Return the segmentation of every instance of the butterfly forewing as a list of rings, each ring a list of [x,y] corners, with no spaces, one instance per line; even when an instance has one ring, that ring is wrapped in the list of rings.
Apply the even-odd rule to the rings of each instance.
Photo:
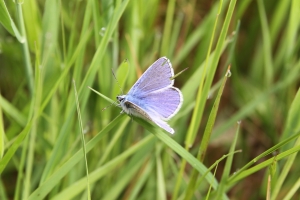
[[[174,76],[174,74],[171,63],[170,62],[166,57],[161,57],[163,58],[160,58],[149,67],[133,86],[128,93],[128,95],[138,96],[157,90],[170,86],[172,86],[174,82],[174,80],[170,80],[170,78]]]

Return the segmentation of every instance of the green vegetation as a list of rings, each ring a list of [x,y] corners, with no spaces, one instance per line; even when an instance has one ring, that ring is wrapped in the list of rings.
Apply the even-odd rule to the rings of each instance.
[[[75,199],[174,199],[268,199],[272,200],[287,199],[299,199],[300,175],[300,162],[298,153],[300,149],[300,36],[300,0],[268,1],[259,0],[175,1],[142,0],[138,1],[121,0],[109,1],[104,0],[70,1],[46,0],[8,1],[0,0],[0,200]],[[147,121],[120,113],[121,109],[115,106],[116,95],[126,93],[138,78],[160,56],[169,57],[176,74],[189,67],[176,77],[175,86],[181,89],[184,99],[182,108],[169,122],[176,132],[173,136]]]

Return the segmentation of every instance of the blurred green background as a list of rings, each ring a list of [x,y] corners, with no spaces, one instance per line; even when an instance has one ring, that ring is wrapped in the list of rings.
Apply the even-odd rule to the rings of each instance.
[[[299,30],[300,20],[300,0],[268,1],[264,0],[220,1],[172,0],[168,1],[148,0],[133,1],[125,0],[85,0],[70,1],[46,0],[6,1],[0,0],[0,157],[0,199],[196,199],[299,199],[300,167],[298,152],[300,148],[300,94],[299,90],[300,50]],[[176,73],[189,68],[177,77],[174,85],[182,90],[184,100],[182,108],[168,123],[174,128],[176,134],[172,135],[140,119],[119,115],[121,110],[114,106],[101,110],[111,104],[107,97],[114,101],[121,91],[112,73],[112,69],[125,94],[142,73],[156,60],[163,56],[169,58]],[[76,98],[80,106],[81,120],[77,117]],[[88,86],[100,92],[104,98],[91,91]],[[231,77],[224,76],[230,64]],[[79,95],[75,96],[73,80]]]

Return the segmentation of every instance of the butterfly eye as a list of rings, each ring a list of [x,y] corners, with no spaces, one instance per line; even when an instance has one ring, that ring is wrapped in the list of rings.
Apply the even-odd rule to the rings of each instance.
[[[116,97],[119,102],[122,102],[124,99],[124,97],[120,96],[118,96]]]

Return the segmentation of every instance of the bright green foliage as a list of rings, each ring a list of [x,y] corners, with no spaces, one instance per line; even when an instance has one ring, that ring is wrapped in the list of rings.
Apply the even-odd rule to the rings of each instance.
[[[176,1],[140,0],[136,1],[124,0],[92,0],[80,1],[42,0],[10,1],[0,0],[0,180],[0,199],[59,199],[181,199],[265,199],[278,200],[299,199],[300,178],[292,175],[300,173],[299,151],[300,147],[300,57],[300,33],[300,0],[269,1],[233,0],[207,1],[186,0]],[[121,114],[120,108],[116,106],[116,95],[125,94],[143,72],[157,59],[163,56],[169,57],[176,75],[175,86],[181,89],[184,100],[181,110],[168,122],[174,129],[176,134],[170,135],[155,125],[142,119]],[[224,77],[230,64],[231,76]]]

